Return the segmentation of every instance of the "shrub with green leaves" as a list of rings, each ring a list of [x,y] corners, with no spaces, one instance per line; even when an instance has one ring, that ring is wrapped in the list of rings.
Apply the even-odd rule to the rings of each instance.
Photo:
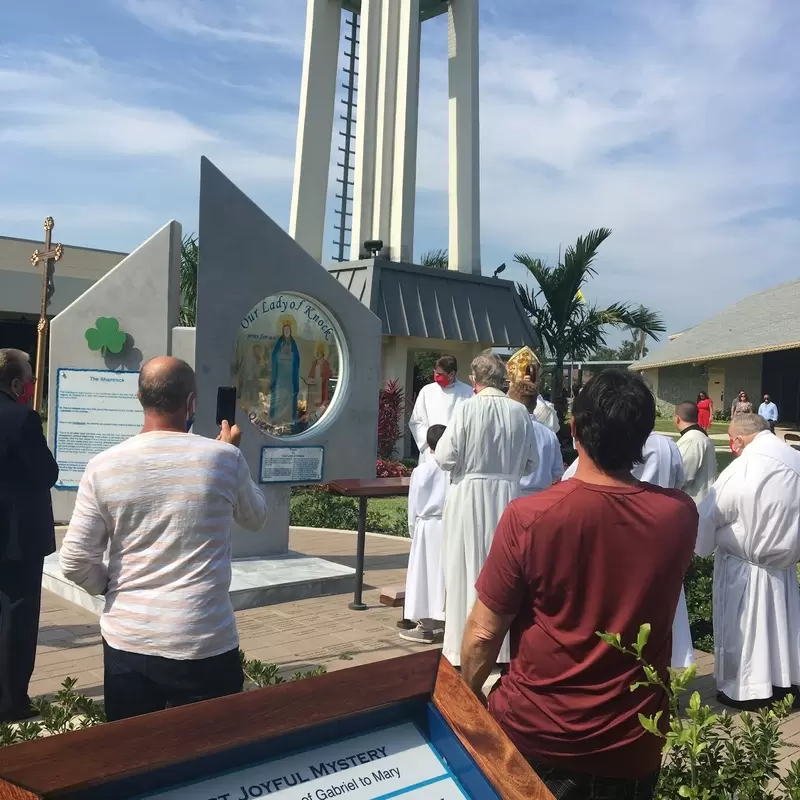
[[[33,706],[39,715],[39,719],[14,724],[0,723],[0,747],[90,727],[106,722],[105,710],[102,704],[86,696],[75,692],[76,679],[67,677],[63,682],[61,690],[51,697],[40,698],[32,701]],[[241,650],[240,656],[246,679],[256,687],[262,688],[287,682],[277,665],[256,660],[248,660]],[[326,668],[320,664],[312,670],[298,671],[291,675],[290,680],[294,681],[326,674]]]
[[[358,529],[359,503],[357,499],[335,495],[323,487],[303,487],[293,490],[290,505],[290,522],[291,526],[322,528],[353,531]],[[403,537],[408,537],[407,513],[380,514],[368,506],[367,515],[367,531]]]
[[[652,716],[639,715],[639,721],[647,731],[664,741],[664,758],[655,800],[674,800],[679,797],[694,800],[800,800],[800,762],[794,763],[786,776],[779,776],[778,765],[781,740],[780,725],[790,712],[792,705],[791,696],[756,714],[743,713],[737,719],[726,712],[718,714],[702,702],[698,691],[691,692],[685,714],[681,713],[681,697],[687,693],[696,675],[695,665],[685,670],[669,669],[669,679],[664,679],[646,659],[644,653],[650,634],[650,625],[641,626],[636,642],[629,647],[623,644],[619,634],[598,634],[610,647],[637,660],[642,668],[643,679],[630,687],[631,691],[646,689],[665,692],[669,700],[670,724],[665,734],[659,727],[662,711]]]

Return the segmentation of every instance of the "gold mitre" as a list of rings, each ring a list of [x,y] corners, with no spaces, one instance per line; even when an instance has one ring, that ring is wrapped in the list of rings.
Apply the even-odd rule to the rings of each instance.
[[[538,384],[541,367],[541,363],[533,350],[529,347],[525,346],[513,354],[509,359],[507,363],[507,371],[509,383],[513,383],[526,380]]]

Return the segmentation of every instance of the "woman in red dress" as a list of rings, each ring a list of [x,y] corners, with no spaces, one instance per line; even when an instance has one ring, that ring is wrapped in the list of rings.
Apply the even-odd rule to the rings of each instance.
[[[707,431],[710,428],[713,417],[713,403],[708,397],[706,393],[701,391],[698,396],[697,402],[698,410],[698,425]]]

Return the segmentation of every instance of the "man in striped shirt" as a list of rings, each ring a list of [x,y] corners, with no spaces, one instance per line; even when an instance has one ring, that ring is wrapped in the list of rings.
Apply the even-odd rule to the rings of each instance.
[[[167,356],[147,361],[139,375],[139,395],[146,421],[140,434],[96,456],[88,464],[79,488],[74,512],[59,555],[64,575],[92,594],[106,596],[100,624],[104,642],[104,688],[107,719],[116,720],[242,691],[243,675],[238,654],[238,637],[229,591],[231,576],[231,530],[233,522],[249,531],[261,531],[267,519],[266,499],[253,481],[246,461],[238,448],[242,432],[224,422],[217,442],[188,432],[193,422],[196,392],[194,371],[187,363]]]

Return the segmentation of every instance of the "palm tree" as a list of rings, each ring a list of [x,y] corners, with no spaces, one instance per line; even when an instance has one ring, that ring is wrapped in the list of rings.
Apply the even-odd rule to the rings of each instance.
[[[196,322],[197,280],[199,256],[199,247],[197,238],[193,233],[184,237],[181,244],[180,294],[181,298],[181,304],[179,316],[179,324],[184,327],[194,327]]]
[[[593,265],[599,247],[611,234],[611,229],[599,228],[577,239],[576,243],[566,248],[563,258],[555,267],[551,267],[541,260],[522,253],[515,254],[515,261],[525,267],[537,283],[536,290],[518,284],[520,300],[541,340],[547,358],[553,365],[553,394],[556,401],[561,401],[563,382],[563,365],[567,358],[586,360],[589,354],[607,346],[607,332],[609,327],[623,327],[634,328],[655,339],[665,328],[659,315],[643,307],[633,310],[625,303],[615,303],[605,308],[600,308],[585,301],[582,290],[588,280],[597,273]],[[557,403],[560,414],[564,411],[563,403]]]
[[[639,304],[639,306],[630,312],[634,323],[626,326],[636,344],[636,359],[642,359],[646,353],[646,340],[648,336],[655,341],[659,341],[658,333],[664,333],[666,329],[663,320],[659,314]]]
[[[448,269],[449,261],[447,249],[437,249],[435,250],[427,251],[420,256],[420,265],[433,268],[442,269]]]

